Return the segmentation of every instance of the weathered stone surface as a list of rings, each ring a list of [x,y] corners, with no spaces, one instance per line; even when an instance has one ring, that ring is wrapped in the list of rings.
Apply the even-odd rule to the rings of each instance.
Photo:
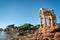
[[[60,40],[60,32],[56,32],[54,36],[54,39],[56,40]]]

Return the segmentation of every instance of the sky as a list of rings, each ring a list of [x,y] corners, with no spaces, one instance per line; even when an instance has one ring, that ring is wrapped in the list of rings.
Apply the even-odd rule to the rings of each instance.
[[[17,26],[23,25],[25,23],[29,23],[35,25],[40,24],[39,17],[39,9],[42,8],[51,8],[55,11],[54,12],[56,15],[57,22],[60,23],[60,0],[0,0],[0,28],[6,28],[7,26],[11,24],[15,24]]]

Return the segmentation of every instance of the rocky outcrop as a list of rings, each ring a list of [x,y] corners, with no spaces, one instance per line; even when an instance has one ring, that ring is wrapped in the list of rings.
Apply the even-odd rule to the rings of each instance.
[[[56,15],[54,13],[53,9],[45,9],[45,8],[42,8],[40,9],[40,28],[34,34],[30,34],[26,36],[18,36],[18,39],[16,39],[16,40],[60,40],[60,26],[56,24]],[[44,25],[42,26],[42,19],[44,19]],[[48,23],[46,23],[46,19],[48,19]],[[15,39],[14,40],[15,40]]]

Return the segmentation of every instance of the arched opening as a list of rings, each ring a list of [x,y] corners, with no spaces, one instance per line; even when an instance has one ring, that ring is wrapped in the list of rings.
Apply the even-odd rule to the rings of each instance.
[[[48,18],[48,27],[50,27],[52,22],[50,15]]]

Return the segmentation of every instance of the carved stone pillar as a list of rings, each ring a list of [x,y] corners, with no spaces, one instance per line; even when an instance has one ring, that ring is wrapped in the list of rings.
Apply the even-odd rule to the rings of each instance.
[[[52,19],[48,18],[48,26],[51,26],[51,20]]]
[[[53,21],[53,26],[57,25],[56,24],[56,18],[54,16]]]
[[[40,29],[42,26],[42,18],[40,18]]]
[[[49,16],[48,21],[48,26],[53,26],[54,25],[54,21],[51,16],[50,18]]]
[[[52,19],[51,21],[51,26],[53,26]]]
[[[44,27],[46,27],[47,26],[46,19],[45,17],[44,19]]]
[[[51,26],[53,26],[53,21],[51,16]]]
[[[56,24],[56,20],[53,20],[53,26],[57,25]]]

